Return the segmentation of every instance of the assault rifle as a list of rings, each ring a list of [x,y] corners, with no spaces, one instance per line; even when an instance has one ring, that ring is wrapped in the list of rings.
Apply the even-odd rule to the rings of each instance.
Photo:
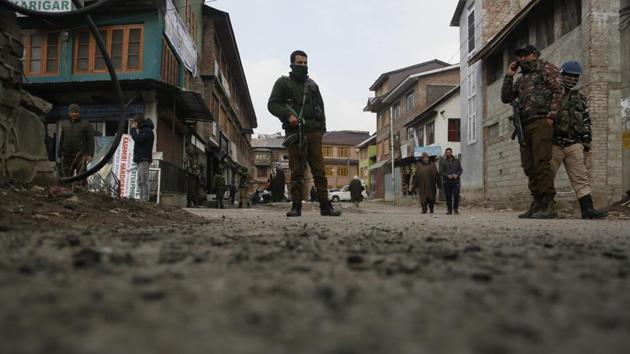
[[[297,132],[287,136],[283,142],[282,145],[287,148],[291,145],[298,144],[298,151],[301,158],[303,164],[306,165],[307,155],[307,149],[308,147],[305,135],[304,134],[304,120],[302,116],[302,111],[298,115],[294,109],[287,104],[285,106],[293,115],[297,117],[298,121],[298,128]],[[304,96],[304,102],[306,97]],[[303,104],[302,109],[303,111]]]
[[[520,118],[520,109],[515,99],[511,103],[513,110],[512,122],[514,129],[511,138],[513,141],[516,137],[521,148],[526,146],[521,119]]]

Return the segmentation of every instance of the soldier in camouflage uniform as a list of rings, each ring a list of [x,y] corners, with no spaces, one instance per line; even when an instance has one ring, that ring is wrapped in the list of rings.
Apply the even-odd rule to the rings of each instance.
[[[606,217],[607,213],[594,209],[592,197],[591,183],[585,163],[584,154],[590,150],[591,138],[591,121],[586,97],[575,87],[582,73],[582,69],[579,63],[575,61],[570,61],[563,64],[561,68],[561,78],[565,93],[560,111],[556,119],[554,130],[552,167],[555,173],[563,162],[581,208],[581,215],[583,219],[594,219]]]
[[[184,168],[187,173],[187,206],[190,208],[194,208],[198,207],[199,199],[199,178],[200,174],[198,153],[193,145],[188,142],[186,144],[186,154],[184,162]]]
[[[551,165],[553,140],[553,126],[562,102],[563,91],[560,81],[559,71],[557,67],[539,58],[539,51],[533,45],[527,45],[515,51],[518,60],[509,65],[502,87],[501,98],[503,103],[510,103],[516,99],[520,110],[520,116],[513,119],[520,119],[523,127],[525,146],[521,147],[521,160],[524,171],[529,180],[528,186],[533,198],[530,208],[523,214],[519,215],[520,218],[553,218],[557,216],[554,207],[554,200],[555,194],[553,169]],[[519,66],[521,67],[521,75],[515,83],[513,78]]]
[[[251,205],[248,196],[248,192],[250,181],[250,176],[248,171],[244,169],[243,174],[240,180],[239,187],[239,203],[238,207],[241,208],[245,206],[245,207],[250,208]]]
[[[317,84],[308,77],[307,56],[303,51],[294,51],[290,57],[292,71],[289,76],[283,76],[276,81],[268,102],[268,110],[282,122],[287,136],[297,134],[300,120],[301,120],[307,147],[305,156],[298,143],[293,143],[288,146],[289,158],[289,165],[291,172],[291,188],[292,210],[286,214],[291,217],[301,216],[301,203],[304,198],[304,177],[307,161],[312,173],[320,204],[320,215],[325,216],[340,216],[341,212],[333,209],[332,205],[328,198],[327,181],[322,150],[322,138],[326,128],[326,119],[324,111],[324,104]]]

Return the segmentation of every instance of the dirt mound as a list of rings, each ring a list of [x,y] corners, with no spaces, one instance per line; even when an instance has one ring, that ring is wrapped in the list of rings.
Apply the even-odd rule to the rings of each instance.
[[[163,206],[126,199],[116,199],[105,195],[79,190],[72,194],[64,197],[57,197],[51,196],[50,190],[35,186],[19,186],[6,184],[0,186],[0,231],[19,230],[45,230],[63,228],[114,227],[122,226],[126,227],[175,224],[204,223],[204,219],[200,218],[175,207]]]

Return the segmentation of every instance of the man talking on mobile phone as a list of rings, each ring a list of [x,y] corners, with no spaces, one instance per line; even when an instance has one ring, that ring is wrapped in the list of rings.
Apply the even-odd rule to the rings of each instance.
[[[563,90],[561,83],[559,69],[550,63],[540,59],[540,53],[534,46],[529,44],[515,50],[516,61],[512,62],[508,67],[502,88],[501,97],[502,102],[508,104],[515,100],[519,108],[520,116],[513,119],[520,119],[523,128],[524,144],[521,148],[521,162],[528,180],[528,186],[534,201],[524,214],[519,215],[520,218],[528,218],[545,219],[558,217],[554,205],[555,192],[554,183],[554,175],[551,164],[553,148],[553,141],[554,121],[562,104]],[[520,66],[520,76],[514,83],[514,78]]]

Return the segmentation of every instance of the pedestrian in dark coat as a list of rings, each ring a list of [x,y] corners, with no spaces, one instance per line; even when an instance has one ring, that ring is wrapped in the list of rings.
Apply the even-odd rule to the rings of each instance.
[[[152,155],[154,140],[154,125],[151,120],[142,116],[140,116],[135,118],[131,125],[130,133],[134,142],[134,155],[133,159],[137,166],[137,183],[141,201],[149,201],[149,193],[150,189],[149,180],[149,167],[152,161]]]
[[[452,149],[447,147],[444,158],[440,159],[440,167],[439,171],[442,178],[447,205],[447,214],[450,215],[454,213],[458,215],[459,211],[458,211],[460,196],[460,177],[463,171],[459,160],[453,156]]]
[[[68,111],[69,119],[63,122],[61,126],[61,132],[59,144],[59,153],[62,177],[72,177],[75,173],[79,174],[85,171],[88,163],[91,161],[94,155],[95,148],[94,129],[91,123],[80,118],[80,107],[76,104],[71,104]]]
[[[439,173],[434,163],[430,161],[428,154],[424,153],[421,158],[421,160],[418,164],[416,169],[415,176],[416,188],[419,196],[423,214],[427,213],[427,208],[432,214],[434,211],[434,206],[436,199],[437,189],[442,187]]]
[[[353,180],[350,183],[349,188],[351,196],[351,200],[357,208],[359,207],[359,203],[363,200],[363,196],[362,194],[363,190],[363,186],[358,176],[354,176]]]

